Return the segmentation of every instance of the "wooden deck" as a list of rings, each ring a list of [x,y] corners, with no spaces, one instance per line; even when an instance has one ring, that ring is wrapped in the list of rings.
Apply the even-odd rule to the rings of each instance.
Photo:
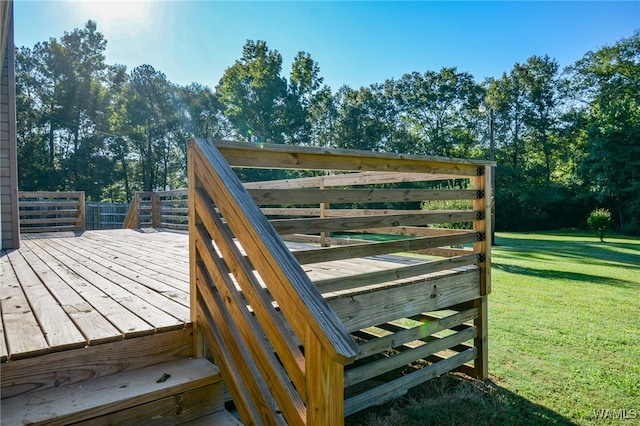
[[[0,257],[0,305],[2,317],[2,327],[0,339],[0,354],[2,361],[32,357],[48,353],[90,346],[135,337],[189,327],[189,288],[188,239],[186,235],[172,232],[121,230],[83,232],[78,237],[73,234],[23,237],[20,250],[2,251]]]
[[[89,231],[78,234],[37,234],[23,237],[20,250],[2,251],[0,257],[0,304],[2,319],[0,354],[2,362],[27,358],[189,327],[189,291],[188,238],[187,234],[149,229],[144,231],[123,229],[119,230]],[[304,265],[304,269],[311,279],[318,282],[335,277],[388,269],[389,265],[412,261],[395,256],[375,256],[357,261],[343,260]],[[307,248],[309,246],[290,243],[291,250]],[[328,293],[324,296],[330,298],[334,293]]]

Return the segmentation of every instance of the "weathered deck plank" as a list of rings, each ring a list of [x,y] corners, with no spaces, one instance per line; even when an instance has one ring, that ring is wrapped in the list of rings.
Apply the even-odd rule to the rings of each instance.
[[[0,257],[0,312],[2,319],[0,330],[0,360],[4,363],[8,360],[26,358],[76,347],[90,346],[153,333],[184,328],[189,320],[188,239],[185,234],[162,232],[139,232],[131,230],[86,232],[76,237],[56,235],[49,238],[33,235],[23,238],[21,249],[3,253]]]
[[[148,325],[109,297],[106,293],[76,273],[71,266],[64,263],[36,244],[30,246],[33,251],[37,253],[42,260],[53,268],[60,277],[91,306],[113,325],[118,330],[113,336],[115,340],[134,335],[148,330]],[[93,343],[88,340],[88,344]]]
[[[136,314],[153,328],[160,329],[176,325],[176,318],[166,313],[164,304],[168,300],[135,281],[129,279],[120,273],[121,268],[116,265],[106,267],[97,262],[94,257],[84,251],[70,253],[60,241],[52,239],[46,242],[49,248],[57,252],[59,259],[75,263],[75,271],[89,281],[95,283],[105,290],[109,296]],[[179,318],[184,322],[188,315]]]
[[[24,292],[47,341],[49,346],[65,348],[84,347],[85,339],[71,318],[65,313],[60,304],[43,283],[37,274],[27,262],[20,251],[12,251],[8,256]]]
[[[8,253],[4,251],[0,261],[0,291],[2,295],[0,302],[2,306],[2,322],[5,327],[5,338],[9,357],[13,354],[38,355],[49,351],[49,346],[39,326],[35,316],[22,289],[9,260]]]
[[[95,264],[112,270],[123,276],[129,282],[136,282],[152,290],[156,294],[172,299],[179,304],[184,305],[187,309],[171,309],[172,304],[167,305],[168,313],[177,318],[184,318],[188,317],[188,291],[182,291],[164,282],[164,277],[158,273],[148,273],[151,271],[145,271],[146,275],[142,275],[140,271],[147,266],[141,263],[129,262],[127,257],[115,255],[103,246],[99,247],[89,247],[79,248],[67,242],[69,240],[60,240],[59,243],[78,255],[90,256],[91,259]],[[163,299],[158,299],[158,306],[163,306]]]
[[[92,304],[99,310],[111,310],[113,316],[120,319],[113,319],[124,326],[120,329],[125,333],[125,337],[146,334],[150,334],[154,332],[154,327],[134,313],[136,310],[138,300],[130,293],[125,289],[96,273],[84,265],[87,259],[76,259],[66,254],[64,250],[59,250],[54,246],[50,245],[49,240],[38,240],[38,244],[45,249],[59,262],[67,266],[72,274],[75,274],[82,279],[82,286],[90,286],[98,289],[99,294],[96,293]],[[147,306],[145,302],[139,308],[141,310]]]
[[[64,279],[65,274],[63,269],[59,268],[57,264],[47,262],[37,255],[39,247],[30,244],[21,250],[22,255],[31,267],[58,302],[69,317],[75,323],[86,339],[85,343],[103,343],[120,339],[118,330],[102,315],[97,311],[84,299]]]
[[[32,236],[24,239],[20,250],[0,257],[1,290],[0,307],[4,329],[1,334],[0,358],[4,361],[64,350],[65,344],[91,346],[183,327],[189,322],[188,236],[181,233],[125,230],[85,231],[81,236],[64,238],[36,238]],[[396,256],[379,256],[354,260],[341,260],[303,265],[304,270],[314,282],[361,275],[396,267],[403,262]],[[48,291],[46,306],[54,305],[57,324],[73,325],[83,337],[65,343],[64,339],[48,342],[45,332],[51,332],[54,322],[38,318],[22,288],[22,280],[35,284],[39,292]],[[324,296],[346,317],[352,331],[368,321],[356,320],[358,313],[344,312],[339,293],[329,290]],[[382,308],[376,305],[358,308],[365,317]],[[365,304],[366,294],[354,296],[357,300]],[[407,259],[408,264],[421,263],[415,259]],[[55,326],[55,332],[62,332],[61,327]],[[394,287],[395,279],[386,284]],[[23,272],[14,273],[17,267]]]

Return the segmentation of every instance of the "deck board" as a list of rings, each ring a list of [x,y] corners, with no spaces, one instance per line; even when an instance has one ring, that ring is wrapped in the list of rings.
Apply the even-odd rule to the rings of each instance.
[[[39,247],[32,245],[21,250],[23,256],[61,306],[66,313],[82,332],[87,342],[91,344],[108,342],[118,340],[118,330],[102,315],[97,311],[67,282],[63,278],[65,274],[57,264],[46,262],[49,258],[42,254],[43,258],[38,256]]]
[[[85,339],[72,320],[64,311],[61,305],[45,285],[43,281],[49,281],[47,277],[42,281],[30,264],[26,261],[22,252],[12,251],[8,256],[26,297],[47,342],[50,347],[75,348],[85,346]]]
[[[93,346],[109,342],[183,328],[189,324],[189,295],[188,234],[173,232],[124,230],[88,231],[80,234],[23,236],[20,250],[0,251],[0,312],[2,316],[0,355],[1,362],[65,350],[77,346]],[[398,265],[399,259],[380,257],[343,260],[304,265],[304,269],[313,281],[385,269]],[[335,297],[332,292],[324,296]]]
[[[2,316],[0,331],[0,357],[2,361],[25,358],[78,347],[90,346],[137,336],[187,327],[189,319],[188,238],[184,234],[164,232],[141,232],[130,230],[111,231],[88,231],[77,236],[55,235],[23,237],[20,250],[2,251],[0,255],[0,312]]]
[[[0,264],[0,288],[2,311],[2,322],[5,328],[4,335],[9,357],[13,354],[29,356],[45,353],[49,350],[49,346],[39,326],[34,313],[31,309],[13,268],[9,260],[9,255],[18,251],[12,250],[8,253],[3,254]]]
[[[34,243],[31,248],[33,251],[38,253],[40,258],[54,269],[61,278],[96,312],[115,328],[115,334],[111,334],[114,340],[118,340],[130,334],[132,331],[127,331],[129,327],[134,326],[143,327],[147,324],[139,324],[140,320],[134,315],[125,310],[116,302],[110,299],[102,290],[75,273],[71,267],[59,261],[48,252]],[[87,344],[97,343],[88,337],[92,334],[90,330],[83,330],[88,339]],[[87,310],[80,310],[80,313],[91,313]]]
[[[75,272],[91,282],[99,286],[113,299],[143,320],[153,329],[161,329],[184,323],[188,315],[180,315],[180,320],[176,323],[177,319],[164,311],[167,299],[136,281],[130,279],[119,272],[121,268],[116,265],[104,266],[95,260],[97,259],[84,250],[70,251],[59,240],[47,240],[45,244],[52,250],[56,252],[59,259],[74,265]]]

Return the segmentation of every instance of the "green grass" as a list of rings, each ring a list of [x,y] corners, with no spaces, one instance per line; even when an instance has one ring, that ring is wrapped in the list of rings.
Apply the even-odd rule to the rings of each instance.
[[[498,233],[493,253],[492,288],[489,305],[489,365],[491,380],[481,382],[452,373],[411,390],[408,395],[366,414],[360,413],[346,419],[349,425],[394,425],[507,424],[519,425],[540,424],[610,424],[612,420],[595,419],[594,409],[626,409],[637,417],[622,424],[640,424],[640,241],[626,238],[606,238],[603,244],[593,235],[573,232],[528,234],[514,233]]]

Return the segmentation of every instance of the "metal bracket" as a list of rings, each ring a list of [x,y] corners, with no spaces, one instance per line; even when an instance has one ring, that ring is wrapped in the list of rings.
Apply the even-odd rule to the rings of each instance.
[[[483,232],[478,232],[477,235],[477,241],[485,241],[486,239],[486,234]]]
[[[483,190],[477,190],[476,193],[476,199],[483,199],[485,196],[485,191]]]
[[[477,211],[476,214],[476,220],[484,220],[485,218],[485,212],[483,211]]]
[[[478,253],[478,258],[477,263],[484,263],[486,261],[486,257],[484,253]]]
[[[477,170],[477,176],[483,176],[485,173],[485,169],[482,167],[478,167]]]

